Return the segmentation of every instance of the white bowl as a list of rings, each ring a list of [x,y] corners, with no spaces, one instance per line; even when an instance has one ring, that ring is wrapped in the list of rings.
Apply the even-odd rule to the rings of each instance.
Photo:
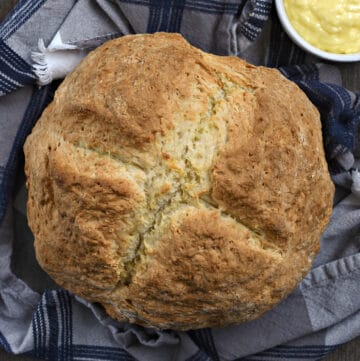
[[[339,54],[327,52],[318,48],[317,48],[310,44],[299,35],[293,27],[288,17],[285,9],[283,0],[275,0],[276,9],[281,23],[284,29],[293,42],[301,48],[306,51],[316,56],[330,61],[341,62],[353,62],[360,61],[360,53],[346,54]]]

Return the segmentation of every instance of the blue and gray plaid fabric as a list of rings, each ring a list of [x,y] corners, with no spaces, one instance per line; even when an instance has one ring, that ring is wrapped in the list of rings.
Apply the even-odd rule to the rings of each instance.
[[[0,26],[0,345],[9,352],[31,354],[45,360],[138,360],[142,361],[169,360],[185,361],[250,360],[317,360],[340,344],[360,335],[360,199],[350,191],[352,180],[348,170],[359,166],[357,129],[360,111],[359,94],[343,89],[336,68],[321,64],[315,64],[316,60],[293,45],[281,28],[269,0],[91,0],[21,0]],[[24,183],[22,147],[25,139],[44,108],[51,101],[58,82],[38,88],[30,54],[36,50],[40,37],[47,46],[56,35],[66,46],[86,52],[109,39],[126,34],[157,31],[181,32],[193,45],[217,54],[240,56],[255,64],[278,67],[285,76],[294,81],[305,91],[321,113],[327,157],[337,189],[332,220],[322,238],[322,247],[310,273],[293,293],[274,309],[255,321],[222,329],[205,329],[188,332],[158,331],[113,321],[96,305],[90,304],[57,287],[38,266],[35,260],[31,233],[27,225],[25,204],[27,195]]]

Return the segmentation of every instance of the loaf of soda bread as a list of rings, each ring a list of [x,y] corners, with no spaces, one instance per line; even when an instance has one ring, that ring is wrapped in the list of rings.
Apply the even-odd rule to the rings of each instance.
[[[278,70],[253,66],[238,58],[212,55],[195,48],[177,34],[158,33],[153,35],[133,35],[111,40],[90,53],[59,87],[53,101],[43,113],[25,144],[29,224],[35,236],[36,255],[40,264],[59,285],[88,300],[100,303],[113,318],[146,326],[183,330],[226,325],[250,320],[260,316],[289,294],[309,270],[313,259],[319,249],[319,240],[330,218],[334,188],[329,175],[323,147],[319,113],[298,86],[284,78]]]

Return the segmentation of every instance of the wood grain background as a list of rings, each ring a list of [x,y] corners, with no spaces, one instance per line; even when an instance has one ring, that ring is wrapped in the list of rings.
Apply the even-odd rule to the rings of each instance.
[[[335,351],[323,358],[322,361],[360,361],[360,336],[354,340],[340,347]],[[360,63],[350,63],[348,64],[337,64],[341,71],[344,86],[351,90],[360,91]],[[11,355],[0,349],[0,361],[38,361],[38,359],[20,355]],[[0,0],[0,22],[6,14],[7,14],[17,1],[18,0]],[[161,361],[168,361],[166,360],[158,360]]]

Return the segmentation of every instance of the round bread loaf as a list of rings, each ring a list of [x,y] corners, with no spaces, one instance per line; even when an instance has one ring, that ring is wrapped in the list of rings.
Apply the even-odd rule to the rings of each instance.
[[[221,57],[205,53],[187,43],[180,35],[159,33],[152,35],[125,36],[108,42],[89,54],[58,88],[53,101],[43,113],[25,144],[29,224],[35,236],[36,255],[41,266],[63,287],[88,300],[101,303],[113,318],[147,326],[182,330],[213,326],[222,326],[254,319],[273,307],[291,291],[308,271],[319,248],[319,239],[330,218],[334,188],[330,179],[324,155],[319,114],[303,92],[293,83],[285,79],[277,70],[253,66],[235,57]]]

